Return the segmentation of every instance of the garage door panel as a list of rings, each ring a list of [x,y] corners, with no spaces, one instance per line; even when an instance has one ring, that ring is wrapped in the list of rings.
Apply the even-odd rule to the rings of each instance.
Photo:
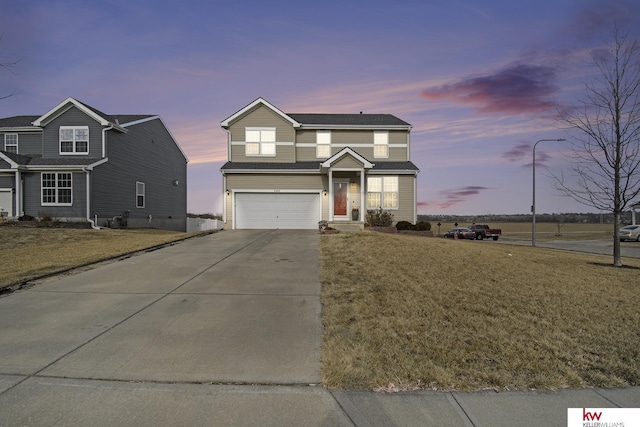
[[[236,222],[236,228],[243,229],[316,229],[320,216],[320,195],[313,193],[237,193],[235,210]]]

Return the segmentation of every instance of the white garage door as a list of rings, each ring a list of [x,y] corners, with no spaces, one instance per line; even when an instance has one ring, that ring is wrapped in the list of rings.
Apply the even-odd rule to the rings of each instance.
[[[235,228],[240,229],[316,229],[320,220],[320,194],[298,193],[236,193],[235,198],[235,216],[236,223]]]
[[[7,216],[13,216],[13,194],[11,189],[0,189],[0,210],[2,211],[2,215]]]

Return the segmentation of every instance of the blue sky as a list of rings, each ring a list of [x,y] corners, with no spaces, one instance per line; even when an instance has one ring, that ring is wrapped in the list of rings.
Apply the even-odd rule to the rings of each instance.
[[[532,144],[539,139],[568,137],[554,119],[554,104],[569,105],[583,94],[583,81],[596,71],[589,65],[590,53],[612,39],[614,25],[640,39],[640,3],[632,0],[438,1],[236,1],[232,2],[143,0],[61,1],[0,0],[0,62],[21,59],[10,71],[0,69],[0,96],[15,91],[15,95],[0,101],[0,117],[44,113],[70,95],[108,114],[159,114],[189,157],[188,210],[195,213],[221,212],[221,166],[226,160],[226,134],[220,129],[219,122],[260,96],[287,113],[391,113],[412,124],[412,160],[421,170],[418,180],[418,213],[427,214],[530,213],[532,179]],[[544,142],[538,145],[536,207],[538,213],[594,211],[554,192],[549,175],[568,167],[563,143]]]

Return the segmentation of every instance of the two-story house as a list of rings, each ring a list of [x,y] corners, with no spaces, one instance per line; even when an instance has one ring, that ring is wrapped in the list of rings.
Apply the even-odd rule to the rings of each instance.
[[[62,221],[88,222],[95,227],[110,224],[126,225],[130,227],[150,227],[182,231],[186,230],[186,169],[188,160],[160,117],[156,115],[108,115],[73,98],[68,98],[43,115],[0,118],[0,206],[4,216],[15,217],[27,216],[56,218]]]
[[[381,209],[392,212],[395,221],[416,222],[417,168],[410,160],[410,124],[390,114],[286,114],[262,98],[259,98],[221,122],[221,127],[228,133],[228,162],[222,166],[224,200],[223,215],[226,228],[241,229],[257,228],[266,229],[314,229],[322,219],[335,227],[362,227],[367,210]]]

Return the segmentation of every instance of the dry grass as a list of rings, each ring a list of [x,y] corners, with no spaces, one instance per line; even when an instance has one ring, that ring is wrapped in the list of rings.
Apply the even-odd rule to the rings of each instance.
[[[90,263],[118,256],[162,244],[183,239],[198,233],[184,233],[150,229],[136,230],[114,230],[106,229],[100,230],[80,229],[15,227],[3,226],[0,230],[0,250],[2,254],[2,268],[0,278],[0,287],[12,285],[37,277],[54,273]]]
[[[346,389],[404,389],[427,388],[442,390],[515,389],[548,389],[640,385],[640,261],[624,259],[629,268],[612,268],[607,258],[527,247],[478,244],[473,242],[366,232],[323,236],[321,242],[323,321],[322,367],[325,386]]]

